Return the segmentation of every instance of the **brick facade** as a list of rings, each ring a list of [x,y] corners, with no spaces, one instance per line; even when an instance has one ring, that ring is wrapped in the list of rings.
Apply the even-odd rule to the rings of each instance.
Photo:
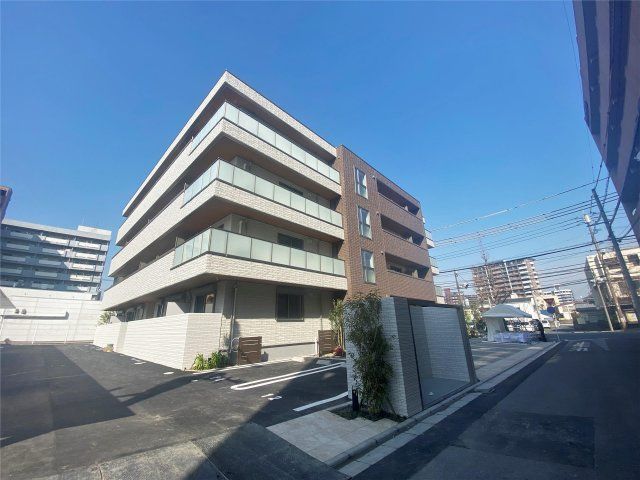
[[[342,180],[342,196],[338,203],[337,210],[342,214],[345,239],[340,249],[339,256],[345,263],[348,286],[348,295],[361,292],[376,290],[383,296],[395,296],[424,301],[436,301],[436,295],[429,260],[429,253],[425,247],[424,232],[420,203],[344,146],[337,148],[337,157],[334,167],[340,172]],[[387,255],[397,258],[414,266],[428,269],[424,279],[392,271],[387,269]],[[383,217],[423,237],[418,245],[405,239],[394,236],[383,229],[382,224]],[[364,282],[361,254],[362,249],[373,252],[376,284]],[[378,190],[378,182],[399,196],[405,198],[418,208],[416,213],[411,213],[380,194]],[[372,239],[360,235],[358,221],[358,205],[370,212]],[[368,198],[364,198],[356,193],[354,167],[366,173]]]

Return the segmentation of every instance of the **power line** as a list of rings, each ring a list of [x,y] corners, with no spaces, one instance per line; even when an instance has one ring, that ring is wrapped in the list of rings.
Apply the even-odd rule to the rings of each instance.
[[[551,199],[582,188],[593,185],[596,182],[594,181],[559,192],[540,198],[522,203],[511,207],[486,214],[471,218],[459,221],[454,223],[431,229],[432,232],[448,229],[452,227],[474,222],[506,213],[530,205]]]

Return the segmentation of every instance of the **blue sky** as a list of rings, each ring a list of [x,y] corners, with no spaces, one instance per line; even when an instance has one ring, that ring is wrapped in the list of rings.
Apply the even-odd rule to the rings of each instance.
[[[421,200],[429,227],[436,227],[592,181],[591,163],[601,160],[583,122],[581,91],[572,50],[574,31],[571,3],[565,3],[570,22],[568,27],[562,3],[378,3],[374,4],[302,3],[2,3],[2,181],[15,189],[7,217],[74,228],[79,223],[118,230],[123,206],[224,70],[229,70],[336,145],[345,144]],[[586,229],[579,229],[489,252],[492,259],[529,253],[562,244],[587,241]],[[589,198],[585,188],[554,202],[547,202],[509,216],[436,233],[436,239],[494,225]],[[478,255],[440,262],[443,270],[480,261]],[[446,249],[435,249],[434,255],[447,254]]]

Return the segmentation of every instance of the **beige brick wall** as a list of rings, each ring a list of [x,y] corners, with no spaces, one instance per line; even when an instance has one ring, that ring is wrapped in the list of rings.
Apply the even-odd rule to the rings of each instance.
[[[262,344],[267,347],[271,346],[301,343],[316,343],[318,330],[331,328],[328,319],[331,307],[332,293],[324,291],[309,289],[304,290],[304,321],[277,321],[276,316],[276,285],[248,283],[239,283],[236,310],[236,318],[234,326],[234,337],[245,336],[262,336]]]

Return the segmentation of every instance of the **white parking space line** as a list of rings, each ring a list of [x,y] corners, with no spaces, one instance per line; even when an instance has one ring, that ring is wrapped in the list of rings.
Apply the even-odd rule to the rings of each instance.
[[[341,394],[327,399],[322,400],[298,407],[293,409],[294,411],[299,412],[318,406],[327,403],[340,399],[347,396],[349,392],[345,392]]]
[[[338,368],[345,368],[344,364],[318,367],[275,377],[269,377],[264,379],[256,380],[229,387],[234,390],[245,390],[257,388],[275,383],[287,381],[305,376],[324,372]]]

